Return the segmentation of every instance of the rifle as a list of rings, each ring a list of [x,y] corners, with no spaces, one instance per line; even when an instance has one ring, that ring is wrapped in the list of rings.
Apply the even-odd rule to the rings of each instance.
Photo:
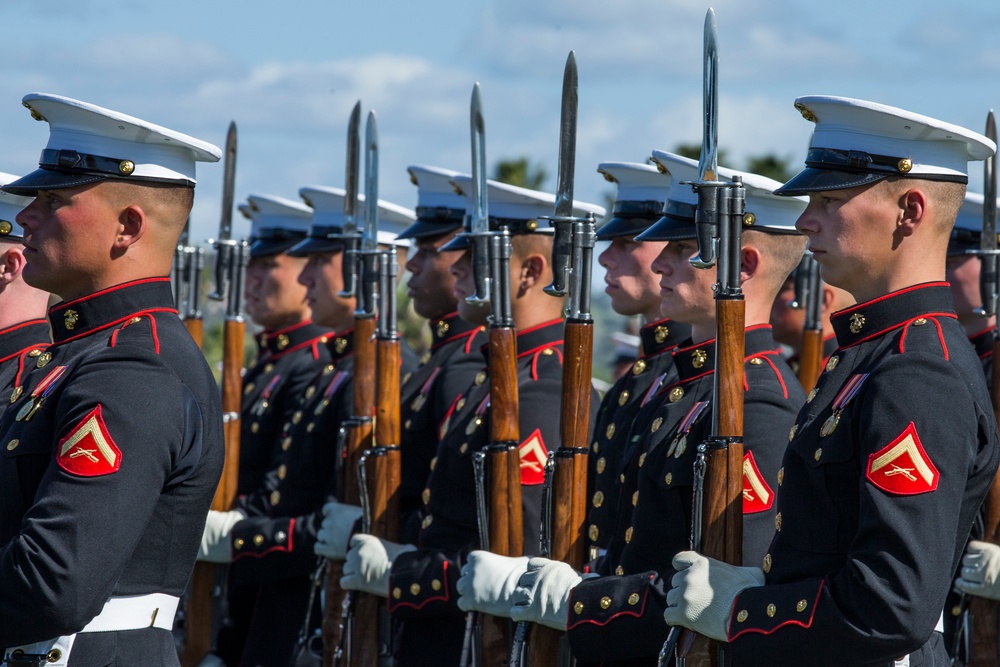
[[[996,317],[998,305],[998,265],[1000,261],[997,248],[997,154],[985,161],[984,174],[984,212],[980,253],[982,262],[980,280],[982,307],[976,313],[985,317]],[[969,598],[966,619],[973,620],[971,634],[971,657],[967,655],[969,667],[984,667],[996,664],[998,653],[997,602],[973,596]],[[990,487],[981,510],[983,525],[983,540],[1000,544],[1000,473]],[[1000,380],[997,361],[1000,357],[1000,332],[994,327],[994,362],[991,383],[991,394],[994,411],[1000,414]],[[994,114],[991,109],[987,115],[986,136],[996,143],[997,132]]]
[[[374,325],[373,318],[359,318],[356,311],[354,337],[355,360],[354,367],[354,387],[352,417],[342,427],[343,459],[347,465],[345,471],[354,471],[366,437],[370,437],[371,407],[367,413],[362,412],[366,398],[372,391],[374,366],[373,348],[369,343]],[[361,104],[359,100],[353,108],[350,116],[347,135],[343,235],[345,248],[342,258],[345,290],[339,295],[346,298],[354,295],[357,275],[357,251],[361,236],[357,226],[358,180],[360,153],[360,118]],[[351,597],[338,586],[343,573],[343,562],[331,561],[326,564],[326,581],[324,615],[322,626],[323,650],[323,667],[333,667],[343,656],[347,638],[346,628]],[[358,505],[360,501],[359,487],[353,474],[346,472],[343,477],[342,502]],[[369,431],[367,436],[362,431],[366,424]]]
[[[789,306],[794,309],[805,309],[805,318],[800,356],[799,380],[807,394],[814,388],[822,371],[823,359],[822,294],[822,282],[820,277],[818,264],[811,254],[805,254],[799,264],[795,277],[795,299]]]
[[[549,219],[556,230],[552,253],[553,283],[543,290],[553,296],[569,295],[566,311],[560,423],[560,446],[550,457],[551,489],[547,489],[547,505],[543,519],[543,555],[567,563],[577,570],[582,570],[585,563],[584,527],[587,505],[586,499],[593,341],[593,321],[590,311],[590,286],[593,249],[596,241],[594,216],[573,217],[573,207],[578,80],[575,54],[571,51],[566,62],[563,81],[557,193],[554,215]],[[528,646],[528,665],[557,665],[561,633],[542,626],[534,626]],[[527,624],[518,623],[511,655],[511,665],[520,665]]]
[[[742,565],[743,407],[743,382],[745,307],[740,281],[740,260],[742,229],[745,206],[745,194],[740,177],[727,181],[718,180],[717,171],[717,70],[718,66],[717,31],[714,10],[708,9],[704,31],[704,117],[702,149],[699,161],[699,180],[691,184],[699,194],[696,215],[698,255],[690,261],[694,267],[707,269],[717,265],[717,282],[714,286],[717,319],[716,354],[713,394],[713,419],[711,435],[696,450],[691,547],[707,556],[735,565]],[[723,647],[688,630],[673,627],[660,655],[660,664],[665,666],[672,646],[677,645],[677,666],[684,667],[688,656],[695,652],[707,651],[713,665],[724,664]]]
[[[171,270],[171,279],[175,306],[188,331],[200,349],[203,344],[203,315],[201,309],[201,274],[204,264],[204,248],[190,245],[189,240],[190,217],[189,215],[178,241]]]
[[[473,88],[470,111],[472,147],[472,205],[470,242],[476,294],[467,298],[470,303],[492,306],[489,329],[490,443],[484,450],[488,474],[486,482],[490,507],[485,521],[487,533],[480,536],[482,545],[499,555],[518,556],[523,552],[523,523],[520,478],[518,394],[516,354],[516,335],[511,309],[508,272],[511,249],[509,230],[490,233],[485,170],[485,130],[480,89],[477,82]],[[507,623],[504,619],[483,615],[479,618],[481,665],[504,665],[509,643]],[[470,615],[462,664],[468,656],[472,615]]]
[[[243,311],[243,285],[249,250],[247,242],[232,239],[232,217],[237,141],[236,124],[231,122],[227,135],[222,209],[219,237],[214,243],[217,252],[216,267],[216,291],[208,296],[213,299],[227,302],[224,329],[222,393],[222,407],[224,424],[225,462],[221,478],[211,505],[212,510],[226,511],[231,508],[235,499],[238,479],[242,369],[245,325]],[[186,612],[186,639],[182,661],[185,667],[196,665],[211,650],[212,634],[213,598],[225,600],[226,569],[201,562],[195,564]],[[198,291],[193,283],[189,288]]]

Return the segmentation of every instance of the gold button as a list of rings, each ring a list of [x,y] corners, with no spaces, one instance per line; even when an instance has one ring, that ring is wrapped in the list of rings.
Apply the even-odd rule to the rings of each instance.
[[[287,536],[287,534],[283,531],[278,531],[275,535],[275,541],[280,544],[284,542]]]
[[[600,605],[602,609],[606,610],[610,607],[612,602],[611,598],[607,596],[603,596],[600,601]]]
[[[432,459],[429,466],[431,471],[435,469],[437,461],[437,457],[436,456],[432,458]]]
[[[672,473],[668,472],[665,477],[665,482],[668,486],[672,484]]]
[[[798,426],[798,424],[794,424],[790,430],[788,438],[789,442],[791,442],[794,438],[797,432]]]
[[[599,457],[596,463],[596,469],[598,474],[602,474],[606,467],[606,459],[603,457]]]
[[[836,368],[836,367],[839,362],[839,357],[836,355],[834,355],[829,358],[825,368],[827,372],[831,371]]]
[[[284,480],[287,474],[287,467],[285,464],[281,464],[277,471],[277,475],[280,480]]]
[[[628,604],[634,606],[639,602],[640,596],[636,593],[632,593],[627,600]]]
[[[653,433],[657,432],[663,423],[663,417],[656,417],[652,423],[651,428],[651,432]]]
[[[431,357],[431,353],[430,352],[426,352],[421,358],[420,360],[420,364],[425,364],[429,361]]]
[[[807,608],[808,604],[806,600],[805,599],[801,599],[796,605],[796,609],[798,612],[802,612]]]
[[[592,452],[595,454],[599,453],[600,447],[598,442],[594,441],[592,445]]]
[[[254,422],[253,424],[252,422],[250,429],[253,434],[257,434],[259,431],[260,427],[258,422]]]
[[[292,440],[290,436],[286,436],[282,441],[281,446],[284,451],[288,450],[292,442]]]
[[[625,481],[625,474],[623,473],[621,473],[619,477],[619,481],[622,483],[626,482]]]
[[[13,439],[7,443],[6,447],[8,451],[12,451],[16,449],[19,445],[19,439]]]
[[[432,590],[436,591],[440,591],[442,587],[442,583],[441,581],[437,579],[433,579],[431,583],[431,586]]]
[[[772,565],[772,558],[770,553],[766,553],[763,559],[763,568],[762,568],[765,573],[769,573],[771,569]]]
[[[468,424],[465,431],[466,435],[471,435],[478,427],[482,422],[482,418],[477,416]]]
[[[579,601],[575,603],[573,608],[575,613],[579,615],[583,612],[584,607],[583,603]]]
[[[781,486],[783,482],[784,476],[784,469],[783,467],[778,470],[777,477],[778,485]]]
[[[669,335],[669,328],[663,325],[658,325],[654,330],[654,338],[657,344],[662,344],[666,340]]]
[[[303,411],[299,410],[293,414],[292,421],[293,424],[296,424],[300,423],[302,416],[302,412]]]
[[[245,543],[243,539],[241,538],[236,538],[234,541],[234,548],[238,550],[242,548],[243,547]]]
[[[307,389],[305,393],[305,398],[308,399],[312,397],[315,393],[316,391],[316,387],[311,385]]]
[[[632,498],[632,504],[634,508],[637,504],[639,494],[638,490],[637,490],[633,493]]]
[[[429,488],[425,488],[422,493],[421,497],[424,504],[428,504],[430,500],[431,496],[431,492]]]
[[[897,167],[899,171],[905,173],[909,172],[912,168],[913,164],[911,158],[902,158],[897,162]]]
[[[15,403],[22,394],[23,392],[23,386],[18,386],[13,389],[10,398],[10,403]]]
[[[626,531],[625,534],[625,539],[626,543],[630,543],[631,540],[633,535],[633,527],[630,526]]]
[[[466,400],[463,396],[463,398],[460,398],[456,405],[456,411],[460,411],[466,404]]]
[[[812,389],[807,397],[807,403],[811,403],[819,392],[819,388],[815,388],[813,389]]]
[[[542,350],[541,354],[544,356],[550,356],[554,354],[554,351],[550,348],[546,348]]]
[[[487,377],[487,371],[480,371],[475,378],[475,383],[477,386],[482,384],[486,381]]]
[[[669,394],[669,399],[671,403],[676,402],[680,400],[684,395],[684,389],[680,387],[676,387],[671,390]]]
[[[5,236],[10,234],[13,229],[12,223],[6,220],[0,220],[0,236]]]
[[[323,373],[323,375],[327,375],[335,370],[335,366],[331,364],[329,364],[324,368]]]
[[[618,576],[622,576],[624,575],[624,571],[623,567],[620,565],[618,566],[617,566],[615,570],[615,574]]]
[[[619,394],[618,402],[619,406],[623,406],[627,403],[629,396],[629,390],[624,390]]]
[[[817,462],[821,459],[822,455],[822,448],[817,448],[814,453],[814,458]]]
[[[265,539],[263,535],[262,534],[258,534],[254,536],[253,541],[256,546],[260,546],[264,543]]]
[[[598,508],[602,506],[604,500],[604,496],[603,492],[598,490],[594,494],[592,499],[592,503],[595,508]]]
[[[764,362],[758,357],[754,357],[749,360],[750,365],[760,365]]]
[[[394,599],[400,599],[402,593],[400,588],[395,586],[392,592],[392,595]]]
[[[42,350],[36,348],[34,349],[33,349],[28,353],[28,357],[32,358],[36,358],[42,354]]]
[[[957,617],[957,616],[961,615],[962,611],[962,606],[960,605],[955,605],[951,610],[952,615]]]
[[[414,582],[416,583],[411,584],[410,589],[409,588],[410,592],[413,596],[419,595],[421,588],[419,584],[419,583]]]
[[[645,370],[646,366],[646,362],[640,358],[634,363],[632,371],[634,375],[639,375]]]
[[[326,344],[328,341],[328,336],[324,335],[319,338],[319,342],[322,344]]]
[[[433,520],[433,516],[431,515],[427,515],[429,516],[425,517],[421,524],[423,529],[426,529],[432,524]]]
[[[263,372],[266,374],[270,373],[273,369],[274,367],[273,363],[269,363],[265,365]]]
[[[741,623],[745,622],[748,617],[748,612],[745,610],[741,610],[737,615],[737,620],[740,624]]]
[[[926,319],[921,317],[913,321],[913,325],[918,326],[926,325],[927,321]]]
[[[36,361],[36,367],[41,368],[47,365],[51,361],[52,357],[51,353],[45,352],[40,355]]]
[[[774,617],[776,613],[776,606],[772,603],[767,606],[766,612],[769,618],[770,617]]]
[[[606,438],[610,440],[614,435],[616,430],[614,422],[608,425],[606,432]]]
[[[307,433],[312,433],[314,430],[316,426],[315,422],[311,422],[307,425],[306,429]]]
[[[588,537],[592,542],[596,542],[599,536],[599,530],[597,526],[592,524],[588,530]]]
[[[412,376],[412,372],[407,372],[403,377],[401,384],[404,385],[408,383]]]
[[[779,511],[776,515],[775,520],[775,526],[776,530],[780,532],[782,524],[782,517],[780,512]]]
[[[47,662],[52,663],[58,662],[61,658],[62,654],[61,650],[57,649],[51,649],[47,654]]]
[[[412,426],[412,419],[408,419],[404,422],[404,426],[405,430],[410,430]]]
[[[280,491],[273,491],[270,495],[270,501],[273,507],[274,506],[278,505],[280,501]]]
[[[640,456],[638,461],[638,465],[640,468],[643,467],[645,461],[647,456],[647,452],[643,452]]]
[[[469,446],[470,445],[466,442],[461,445],[459,449],[460,453],[464,455],[467,451]]]

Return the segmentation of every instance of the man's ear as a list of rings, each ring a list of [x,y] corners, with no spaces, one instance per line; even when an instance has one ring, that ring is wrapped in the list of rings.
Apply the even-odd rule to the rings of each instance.
[[[752,245],[748,245],[741,248],[740,259],[741,282],[745,283],[759,274],[762,268],[762,255],[759,249]]]
[[[8,285],[14,282],[21,274],[26,263],[24,256],[19,250],[13,247],[8,247],[0,253],[0,292]],[[0,244],[0,249],[4,244]]]
[[[920,188],[911,188],[900,195],[898,200],[899,212],[897,222],[897,233],[904,237],[912,235],[916,229],[924,219],[926,215],[928,202],[926,194]]]
[[[526,289],[534,286],[542,279],[547,261],[545,257],[536,253],[529,255],[522,260],[519,279],[522,287]]]
[[[119,228],[114,243],[113,248],[116,253],[124,252],[129,247],[138,241],[145,233],[150,221],[142,207],[138,205],[133,204],[123,208],[118,217]]]

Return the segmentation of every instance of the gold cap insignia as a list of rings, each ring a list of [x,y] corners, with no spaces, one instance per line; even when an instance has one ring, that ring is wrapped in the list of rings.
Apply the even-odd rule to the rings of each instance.
[[[633,367],[633,371],[632,371],[634,375],[639,375],[645,370],[646,366],[646,362],[642,359],[638,359],[635,363]]]
[[[756,220],[756,216],[751,212],[745,212],[743,216],[742,221],[744,227],[750,227],[754,225]]]
[[[912,160],[909,158],[903,158],[898,161],[897,166],[898,170],[903,173],[907,173],[910,172],[913,166]]]
[[[679,387],[675,387],[670,391],[669,396],[669,400],[672,402],[676,402],[680,400],[684,396],[684,392],[683,388]]]
[[[800,113],[805,120],[816,123],[818,119],[812,111],[812,110],[805,106],[804,104],[796,102],[794,106]]]
[[[0,220],[0,236],[5,236],[11,233],[13,228],[12,224],[8,221],[4,220]]]

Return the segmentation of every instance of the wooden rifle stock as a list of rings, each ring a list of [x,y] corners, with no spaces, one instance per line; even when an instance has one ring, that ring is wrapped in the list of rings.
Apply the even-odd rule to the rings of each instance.
[[[356,318],[354,322],[353,343],[354,356],[353,377],[353,421],[348,427],[344,456],[344,473],[341,503],[360,506],[360,491],[357,476],[357,464],[364,450],[371,441],[373,433],[372,417],[374,413],[375,389],[375,365],[376,361],[374,335],[376,322],[374,318]],[[333,667],[337,647],[341,642],[341,617],[342,603],[346,594],[338,585],[343,572],[343,561],[328,562],[325,607],[322,629],[324,651],[323,667]],[[363,595],[357,594],[354,602],[360,605]],[[350,650],[358,648],[351,644]]]
[[[199,348],[203,348],[204,330],[204,326],[203,319],[199,317],[188,317],[183,320],[185,327]]]
[[[507,556],[520,556],[524,551],[522,501],[520,479],[518,393],[516,350],[516,334],[514,328],[493,326],[489,330],[490,409],[490,445],[487,449],[488,493],[489,502],[488,525],[490,551]],[[480,620],[482,631],[482,657],[479,665],[505,665],[511,638],[507,620],[482,614]]]
[[[997,619],[998,610],[996,601],[974,596],[969,596],[969,610],[973,618],[972,647],[972,654],[968,663],[969,667],[993,667],[997,664],[998,652]],[[994,479],[981,510],[984,525],[983,540],[1000,545],[1000,472]],[[1000,372],[997,365],[1000,360],[1000,340],[996,340],[993,347],[994,361],[991,382],[991,395],[994,412],[1000,415]]]
[[[727,447],[710,449],[706,455],[705,483],[703,488],[702,543],[699,550],[703,555],[735,565],[742,565],[743,420],[745,327],[745,305],[742,299],[717,299],[716,306],[718,331],[716,349],[714,435],[729,442]],[[702,656],[700,661],[704,661],[704,652],[698,648],[707,649],[708,659],[713,666],[718,665],[717,642],[709,641],[685,629],[678,644],[678,656],[688,659],[690,664],[694,655]]]
[[[585,567],[585,550],[584,529],[587,505],[587,479],[593,339],[593,325],[591,321],[566,321],[560,424],[560,448],[555,452],[552,486],[553,501],[551,522],[552,540],[551,559],[567,563],[579,572]],[[531,667],[549,666],[557,663],[561,633],[545,626],[533,625],[530,631],[527,664]]]
[[[800,358],[799,379],[806,393],[810,392],[815,386],[822,371],[823,357],[823,334],[822,329],[816,330],[806,329],[803,334]]]
[[[235,500],[238,480],[240,436],[240,415],[242,391],[242,368],[245,325],[242,319],[227,319],[224,325],[222,392],[221,402],[224,419],[225,460],[222,475],[211,505],[211,510],[224,511],[231,509]],[[214,565],[206,562],[195,562],[185,613],[185,641],[182,659],[183,667],[195,667],[212,649],[213,592],[216,587],[217,572]],[[196,322],[200,334],[202,320],[185,320],[185,326]]]

